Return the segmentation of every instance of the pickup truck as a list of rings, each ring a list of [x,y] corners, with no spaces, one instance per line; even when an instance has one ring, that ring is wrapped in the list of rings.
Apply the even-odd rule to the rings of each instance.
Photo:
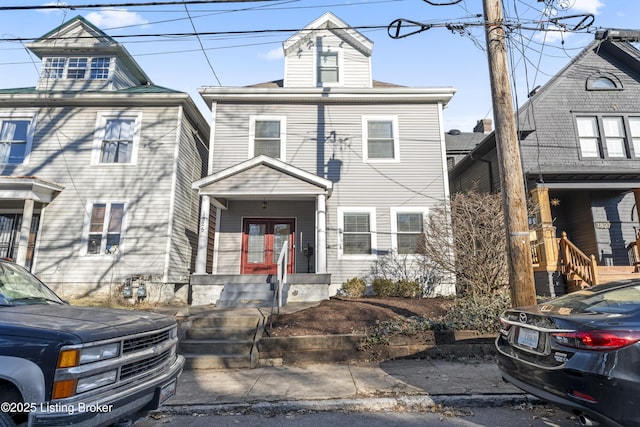
[[[0,260],[0,427],[20,425],[37,426],[68,425],[103,426],[125,421],[139,411],[157,408],[176,393],[176,381],[184,366],[184,357],[176,353],[178,340],[176,320],[156,313],[118,309],[73,306],[66,303],[31,273],[11,262]]]

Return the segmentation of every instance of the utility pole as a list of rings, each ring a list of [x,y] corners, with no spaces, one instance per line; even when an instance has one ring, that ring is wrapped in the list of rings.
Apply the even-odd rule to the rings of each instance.
[[[536,304],[536,297],[529,234],[526,196],[519,147],[507,62],[505,34],[501,0],[483,0],[486,38],[495,128],[495,136],[501,182],[503,206],[505,219],[509,268],[509,278],[511,293],[511,302],[513,306],[522,306]]]

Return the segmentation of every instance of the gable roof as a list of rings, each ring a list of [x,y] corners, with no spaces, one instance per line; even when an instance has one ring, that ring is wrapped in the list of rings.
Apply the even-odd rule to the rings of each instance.
[[[151,80],[123,46],[87,20],[81,16],[76,16],[32,42],[25,46],[38,57],[61,55],[80,55],[84,54],[116,56],[118,60],[136,79],[140,85],[152,84]]]
[[[370,56],[372,52],[373,42],[351,27],[339,18],[330,12],[325,13],[288,39],[283,44],[283,48],[285,56],[297,50],[300,46],[308,41],[316,31],[323,30],[329,30],[337,36],[344,40],[365,55]]]

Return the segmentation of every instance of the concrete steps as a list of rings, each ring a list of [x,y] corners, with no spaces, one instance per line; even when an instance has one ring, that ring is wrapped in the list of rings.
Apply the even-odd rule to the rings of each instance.
[[[273,303],[274,291],[274,284],[270,283],[226,283],[216,304],[219,307],[271,307]]]
[[[256,344],[262,335],[266,317],[257,309],[220,309],[192,317],[181,325],[182,329],[179,351],[186,359],[185,369],[255,368],[258,364],[259,358]]]

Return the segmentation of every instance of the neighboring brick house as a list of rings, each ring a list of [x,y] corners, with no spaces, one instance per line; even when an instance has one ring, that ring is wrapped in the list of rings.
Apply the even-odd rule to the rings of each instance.
[[[640,185],[640,51],[627,41],[639,34],[611,30],[597,33],[594,41],[543,86],[533,93],[517,114],[523,170],[527,189],[541,210],[535,219],[539,230],[534,243],[534,266],[538,292],[549,293],[563,292],[567,266],[558,264],[558,259],[566,263],[563,253],[559,253],[556,239],[566,232],[569,240],[587,256],[593,255],[601,273],[632,273],[639,221]],[[495,138],[493,133],[450,171],[450,184],[452,193],[474,188],[484,191],[500,190],[500,183]],[[591,280],[581,276],[578,280]]]
[[[81,17],[76,17],[26,46],[42,60],[40,77],[35,88],[0,89],[0,256],[9,257],[28,268],[65,297],[98,293],[118,293],[124,282],[134,277],[141,278],[134,283],[146,283],[150,298],[187,300],[189,276],[194,266],[198,226],[199,197],[190,185],[207,171],[209,126],[188,94],[154,85],[123,46]]]
[[[326,13],[284,42],[285,63],[283,80],[242,87],[203,87],[199,91],[213,112],[209,176],[193,184],[202,197],[200,240],[196,272],[192,277],[193,299],[199,303],[212,303],[241,283],[268,286],[276,272],[276,262],[284,241],[290,241],[288,266],[289,301],[327,299],[349,278],[366,276],[377,257],[388,254],[414,256],[425,215],[432,206],[448,202],[448,186],[442,113],[455,91],[451,87],[410,88],[373,80],[371,66],[372,42],[331,13]],[[434,293],[448,295],[454,292],[453,283],[444,280]],[[215,243],[209,242],[210,221],[215,220]]]

